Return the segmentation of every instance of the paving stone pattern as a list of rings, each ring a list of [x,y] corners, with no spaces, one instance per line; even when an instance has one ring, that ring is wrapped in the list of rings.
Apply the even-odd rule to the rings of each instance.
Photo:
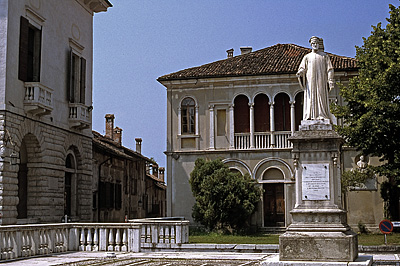
[[[158,266],[167,266],[182,265],[193,266],[197,265],[206,266],[216,265],[221,266],[228,266],[232,265],[237,266],[247,266],[258,265],[258,261],[238,260],[223,260],[185,259],[148,259],[126,258],[124,259],[104,259],[86,260],[69,263],[57,264],[55,265],[60,266],[80,266],[105,265],[122,266],[135,265]]]

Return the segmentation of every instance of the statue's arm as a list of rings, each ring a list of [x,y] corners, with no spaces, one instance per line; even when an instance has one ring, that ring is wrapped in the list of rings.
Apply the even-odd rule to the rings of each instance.
[[[297,72],[296,75],[298,77],[304,76],[306,72],[306,65],[307,59],[306,61],[306,56],[304,56],[301,63],[300,64]]]
[[[330,90],[334,88],[335,84],[334,73],[334,69],[330,59],[328,55],[327,54],[326,59],[327,66],[328,80],[329,88]]]

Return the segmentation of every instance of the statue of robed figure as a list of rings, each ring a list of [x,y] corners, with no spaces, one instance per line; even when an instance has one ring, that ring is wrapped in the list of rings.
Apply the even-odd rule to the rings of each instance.
[[[330,89],[334,88],[334,70],[328,54],[323,51],[323,41],[321,38],[313,36],[309,41],[311,45],[312,52],[304,56],[298,70],[296,76],[299,77],[300,84],[304,91],[303,120],[316,120],[329,119],[331,123],[336,124],[336,119],[330,112],[328,96]]]

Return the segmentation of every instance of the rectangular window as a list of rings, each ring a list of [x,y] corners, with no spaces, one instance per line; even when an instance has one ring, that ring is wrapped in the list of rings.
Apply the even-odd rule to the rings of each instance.
[[[114,189],[115,187],[115,208],[116,210],[120,210],[122,207],[122,185],[120,183],[116,183],[118,184],[115,184]]]
[[[69,77],[68,81],[69,81],[67,93],[67,98],[70,103],[80,103],[85,104],[86,82],[86,60],[82,57],[77,54],[71,49],[69,59]]]
[[[20,33],[19,54],[18,77],[21,80],[25,82],[39,82],[40,80],[41,51],[41,29],[39,29],[30,24],[28,19],[21,17],[20,20]]]
[[[217,110],[217,136],[225,136],[226,134],[226,110],[224,109],[222,110]]]

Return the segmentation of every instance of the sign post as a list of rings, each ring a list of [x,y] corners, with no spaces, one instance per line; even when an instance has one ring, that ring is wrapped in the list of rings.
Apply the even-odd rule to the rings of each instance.
[[[393,230],[393,223],[392,225],[391,221],[385,219],[380,222],[379,227],[380,231],[384,234],[385,244],[386,246],[387,244],[387,234],[390,234]]]

